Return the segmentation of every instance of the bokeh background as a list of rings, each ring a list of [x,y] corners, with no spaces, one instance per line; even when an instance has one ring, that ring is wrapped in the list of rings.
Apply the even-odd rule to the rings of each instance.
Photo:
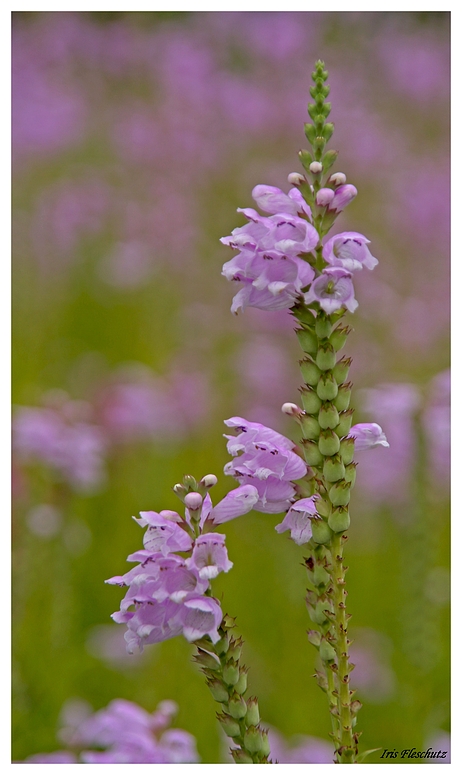
[[[97,710],[116,696],[132,700],[152,711],[161,699],[175,699],[181,708],[176,723],[196,735],[202,762],[225,761],[213,702],[183,638],[148,647],[142,656],[126,656],[122,628],[109,617],[118,608],[121,592],[103,580],[127,570],[126,555],[140,547],[142,533],[131,517],[141,510],[179,509],[171,487],[186,473],[220,475],[215,501],[231,488],[221,471],[226,460],[223,419],[235,415],[266,423],[296,440],[297,428],[279,412],[283,401],[297,401],[299,350],[290,315],[249,309],[236,319],[229,310],[234,289],[219,273],[231,254],[218,240],[244,221],[235,208],[252,206],[251,189],[260,182],[288,189],[287,174],[297,169],[314,60],[323,58],[329,68],[337,166],[360,191],[335,228],[364,232],[381,264],[355,278],[358,305],[349,342],[357,421],[377,421],[383,426],[391,446],[359,454],[358,481],[352,501],[353,522],[347,550],[354,686],[364,707],[359,716],[362,748],[448,747],[449,713],[448,618],[448,549],[449,17],[449,13],[227,12],[20,13],[13,14],[13,199],[14,295],[13,618],[13,759],[58,748],[56,734],[63,709],[82,699]],[[291,746],[297,734],[328,740],[327,702],[312,677],[316,653],[305,637],[310,624],[304,602],[303,549],[273,531],[279,517],[253,513],[225,525],[232,570],[213,586],[244,636],[251,694],[258,694],[262,716]]]

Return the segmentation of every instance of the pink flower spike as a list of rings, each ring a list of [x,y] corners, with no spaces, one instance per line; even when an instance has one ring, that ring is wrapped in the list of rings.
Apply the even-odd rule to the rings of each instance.
[[[311,518],[318,516],[316,509],[315,501],[318,496],[311,496],[313,497],[301,499],[291,506],[284,519],[281,523],[275,526],[275,530],[279,533],[290,530],[292,540],[299,546],[308,542],[312,535]]]
[[[259,499],[259,493],[255,486],[251,485],[243,485],[231,491],[214,507],[210,513],[209,520],[215,525],[222,524],[251,511]]]
[[[323,258],[332,266],[338,266],[350,272],[361,269],[364,267],[371,270],[378,264],[378,260],[371,254],[367,246],[370,242],[364,235],[354,232],[345,232],[336,235],[327,241],[323,249]]]
[[[215,578],[221,572],[227,572],[232,568],[233,564],[228,558],[227,550],[225,544],[225,536],[217,533],[208,533],[198,537],[195,542],[194,548],[191,557],[186,560],[186,567],[197,573],[202,580]]]
[[[223,617],[222,611],[217,601],[212,597],[199,597],[192,597],[184,602],[181,613],[183,632],[184,637],[191,642],[201,638],[208,634],[214,644],[220,639],[217,629],[221,622]]]
[[[343,210],[358,194],[356,187],[350,184],[340,185],[336,190],[333,198],[328,208],[330,212],[335,212],[337,213]]]
[[[376,423],[361,423],[353,426],[350,430],[348,437],[355,439],[355,451],[363,451],[378,446],[390,447],[383,429]]]
[[[320,304],[321,308],[328,314],[332,313],[345,306],[350,312],[354,312],[359,305],[354,296],[354,290],[351,273],[340,267],[328,267],[314,280],[308,292],[304,294],[305,303],[309,304],[316,301]]]

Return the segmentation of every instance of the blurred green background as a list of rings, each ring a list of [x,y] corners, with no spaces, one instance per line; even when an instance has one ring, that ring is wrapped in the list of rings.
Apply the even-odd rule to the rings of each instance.
[[[313,62],[321,57],[329,68],[338,165],[360,193],[339,220],[338,229],[365,233],[380,266],[356,282],[357,309],[349,342],[358,421],[380,421],[391,447],[372,451],[360,458],[347,553],[353,660],[358,666],[351,679],[364,706],[358,718],[362,748],[426,748],[449,731],[448,415],[449,13],[227,13],[14,13],[13,18],[13,417],[24,417],[24,407],[50,407],[97,430],[96,450],[81,453],[92,470],[80,480],[29,452],[14,434],[13,481],[13,760],[55,749],[60,708],[71,698],[85,699],[97,710],[116,696],[132,700],[152,711],[161,699],[176,699],[180,708],[176,724],[195,734],[202,762],[224,761],[213,700],[191,658],[192,647],[180,637],[146,649],[141,657],[124,655],[123,627],[110,623],[122,594],[103,580],[128,571],[125,556],[141,547],[142,532],[130,518],[141,510],[178,509],[172,486],[185,474],[218,474],[215,502],[231,488],[221,472],[226,461],[223,419],[235,415],[268,424],[296,440],[296,427],[279,412],[283,401],[297,401],[299,349],[289,314],[247,310],[237,319],[229,312],[233,289],[219,273],[231,254],[218,240],[244,221],[235,208],[252,206],[251,189],[260,182],[288,189],[287,174],[298,170]],[[312,677],[316,654],[305,638],[310,623],[304,603],[303,549],[273,531],[280,518],[253,512],[224,526],[233,570],[213,583],[244,639],[251,694],[258,694],[262,718],[288,738],[298,733],[328,739],[327,702]]]

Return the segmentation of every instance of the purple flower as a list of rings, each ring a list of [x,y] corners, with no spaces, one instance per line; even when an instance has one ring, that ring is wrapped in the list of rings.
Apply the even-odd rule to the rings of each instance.
[[[258,501],[260,496],[256,487],[252,485],[243,485],[232,490],[212,509],[208,518],[215,525],[221,524],[251,511]]]
[[[303,460],[292,451],[296,445],[289,439],[259,423],[252,423],[238,416],[225,421],[226,425],[237,429],[240,433],[236,436],[224,436],[228,439],[227,450],[233,456],[239,455],[236,460],[230,462],[224,467],[225,474],[235,476],[242,485],[252,485],[257,490],[259,497],[253,508],[264,513],[279,513],[290,507],[290,500],[295,494],[295,488],[291,481],[305,476],[307,468]]]
[[[378,446],[389,447],[389,444],[381,427],[376,423],[360,423],[351,427],[348,437],[355,439],[355,451],[363,451]]]
[[[378,260],[371,254],[367,246],[369,240],[361,234],[354,232],[344,232],[329,239],[324,246],[323,251],[323,258],[332,266],[337,266],[341,267],[349,272],[362,269],[363,266],[371,270],[378,264]]]
[[[143,542],[146,549],[151,553],[159,551],[166,556],[169,552],[182,551],[188,551],[192,546],[192,540],[185,530],[176,523],[182,519],[178,516],[178,520],[166,517],[159,513],[150,511],[148,512],[140,512],[141,518],[134,518],[137,523],[142,527],[149,526],[143,537]],[[169,512],[169,514],[175,514],[175,512]]]
[[[246,248],[263,253],[274,252],[280,256],[291,257],[314,250],[319,240],[318,232],[304,219],[289,213],[280,213],[267,217],[260,216],[253,208],[238,208],[238,212],[242,212],[249,220],[248,224],[234,229],[231,235],[220,239],[222,243],[238,250]]]
[[[331,203],[334,198],[335,194],[333,190],[329,188],[321,188],[316,195],[316,205],[323,207],[327,206]]]
[[[214,578],[222,571],[227,572],[233,567],[233,563],[229,561],[227,551],[225,544],[225,536],[217,533],[208,533],[198,537],[195,542],[193,551],[191,557],[186,560],[186,567],[193,570],[198,574],[199,578],[207,580]]]
[[[311,497],[301,499],[292,505],[281,523],[275,526],[275,530],[279,533],[290,530],[292,540],[299,546],[308,542],[312,536],[311,517],[318,517],[315,504],[316,496]]]
[[[323,310],[329,315],[345,306],[351,313],[355,311],[358,305],[354,295],[354,290],[351,273],[340,267],[324,268],[321,275],[314,280],[304,298],[306,305],[314,302],[318,302]]]
[[[183,633],[186,639],[191,642],[208,635],[214,644],[220,639],[218,628],[221,623],[223,615],[218,601],[211,597],[193,596],[185,601],[181,609],[181,618]]]
[[[252,191],[252,197],[263,212],[274,214],[284,213],[293,215],[304,214],[311,218],[311,212],[310,208],[297,188],[292,188],[287,195],[279,188],[267,185],[256,185]]]
[[[334,196],[328,208],[329,211],[338,213],[344,209],[358,194],[356,187],[350,184],[345,184],[336,189]]]

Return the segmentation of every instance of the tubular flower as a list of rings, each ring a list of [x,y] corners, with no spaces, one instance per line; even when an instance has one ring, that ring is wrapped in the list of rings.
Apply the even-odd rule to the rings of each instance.
[[[371,254],[367,246],[370,242],[367,238],[360,234],[355,232],[344,232],[329,239],[325,244],[323,250],[323,258],[332,266],[339,266],[349,272],[353,272],[361,269],[365,267],[371,270],[378,264],[378,260]]]
[[[382,427],[376,423],[361,423],[352,426],[348,435],[351,438],[355,438],[355,451],[361,451],[366,450],[378,446],[390,447]]]
[[[318,302],[323,310],[328,314],[332,313],[345,306],[350,312],[354,312],[359,305],[354,296],[354,290],[351,273],[340,267],[333,267],[331,268],[325,268],[322,273],[313,282],[308,292],[304,294],[304,298],[306,305],[314,302]]]
[[[318,517],[316,509],[315,496],[301,499],[292,505],[281,523],[275,526],[275,530],[279,533],[290,530],[292,540],[298,545],[307,544],[312,535],[311,517]]]

